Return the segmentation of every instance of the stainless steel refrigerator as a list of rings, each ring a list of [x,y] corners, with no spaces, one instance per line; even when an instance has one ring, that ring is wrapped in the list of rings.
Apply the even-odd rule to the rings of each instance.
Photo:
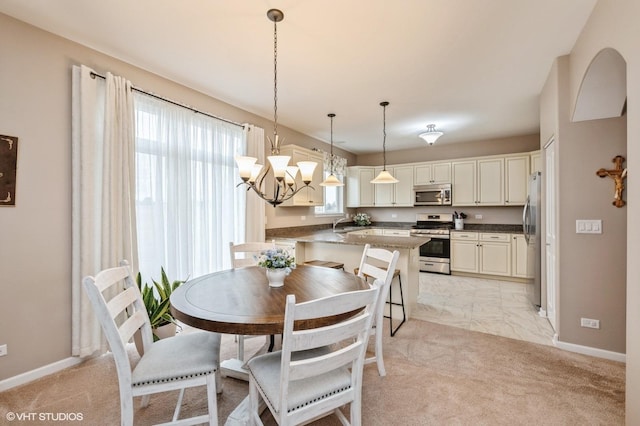
[[[527,293],[530,301],[537,307],[541,307],[541,214],[540,210],[541,202],[541,172],[535,172],[529,176],[528,185],[529,191],[527,201],[523,210],[523,231],[525,239],[527,243],[527,276],[530,277],[527,283]]]

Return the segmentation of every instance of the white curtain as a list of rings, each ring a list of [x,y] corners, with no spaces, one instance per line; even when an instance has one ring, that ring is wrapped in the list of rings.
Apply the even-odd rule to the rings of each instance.
[[[170,279],[184,280],[224,269],[230,268],[229,241],[244,241],[245,234],[246,195],[243,187],[235,187],[240,180],[235,163],[235,155],[247,155],[242,127],[200,114],[141,93],[135,92],[136,116],[136,155],[137,171],[136,204],[140,261],[140,271],[144,280],[159,279],[160,267],[164,268]]]
[[[264,241],[265,235],[265,207],[266,203],[251,191],[246,191],[246,204],[247,208],[246,223],[246,234],[244,242],[260,242]],[[244,127],[244,133],[247,143],[247,155],[256,158],[258,164],[265,164],[265,154],[264,129],[253,125],[246,124]]]
[[[134,116],[131,83],[122,78],[107,73],[105,80],[91,76],[92,70],[84,66],[73,66],[72,106],[72,356],[87,356],[98,350],[106,351],[106,343],[92,308],[82,288],[83,276],[94,275],[101,270],[116,266],[124,259],[129,261],[134,272],[137,267],[136,223],[134,205]]]

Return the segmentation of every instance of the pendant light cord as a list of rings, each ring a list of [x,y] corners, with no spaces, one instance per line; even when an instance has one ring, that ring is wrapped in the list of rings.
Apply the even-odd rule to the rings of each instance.
[[[335,114],[331,113],[327,115],[330,117],[330,143],[331,141],[330,150],[330,170],[332,176],[334,173],[334,165],[333,144],[333,119],[335,116]]]
[[[383,170],[386,171],[386,108],[389,104],[389,102],[384,101],[386,102],[381,102],[380,105],[383,106]]]

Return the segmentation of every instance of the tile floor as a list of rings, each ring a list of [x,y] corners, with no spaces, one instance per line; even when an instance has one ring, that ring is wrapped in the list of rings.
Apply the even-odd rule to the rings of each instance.
[[[546,318],[540,317],[527,298],[524,283],[426,273],[420,273],[420,288],[417,311],[414,315],[416,318],[433,322],[541,344],[552,345],[554,331]]]

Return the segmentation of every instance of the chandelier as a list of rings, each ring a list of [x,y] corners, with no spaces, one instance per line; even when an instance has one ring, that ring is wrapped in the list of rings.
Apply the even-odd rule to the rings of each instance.
[[[375,179],[371,180],[370,183],[375,184],[394,184],[399,182],[391,173],[386,170],[386,108],[390,102],[384,101],[379,104],[383,107],[383,169],[378,175]]]
[[[289,166],[290,156],[279,155],[281,142],[277,130],[277,23],[283,20],[284,16],[283,12],[277,9],[270,9],[267,13],[268,18],[274,23],[274,121],[273,138],[268,137],[271,147],[271,155],[267,157],[269,163],[266,168],[260,164],[256,164],[257,158],[245,156],[237,156],[236,161],[242,181],[238,185],[247,185],[247,192],[251,189],[263,200],[275,207],[288,200],[305,187],[316,190],[310,185],[317,162],[308,161],[299,161],[296,166]],[[271,192],[267,192],[264,188],[266,184],[265,180],[270,171],[273,171],[273,188]],[[296,184],[296,178],[299,171],[304,186]]]
[[[331,125],[331,139],[330,162],[330,175],[319,185],[324,186],[344,186],[344,184],[335,176],[334,167],[333,141],[333,119],[337,114],[331,113],[327,115],[330,119]]]

